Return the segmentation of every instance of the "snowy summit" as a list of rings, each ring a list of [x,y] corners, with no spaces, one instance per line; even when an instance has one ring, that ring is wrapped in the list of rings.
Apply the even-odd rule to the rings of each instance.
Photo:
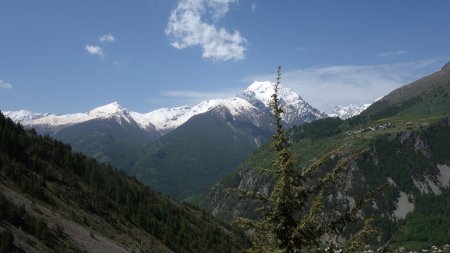
[[[224,99],[213,99],[204,101],[194,106],[183,106],[171,108],[161,108],[147,113],[131,112],[121,106],[116,102],[95,108],[86,113],[80,113],[61,115],[34,113],[29,111],[7,112],[4,114],[14,120],[20,122],[24,125],[33,126],[40,125],[51,126],[68,126],[84,122],[95,119],[112,119],[121,124],[125,123],[134,124],[143,129],[148,130],[153,129],[163,134],[165,134],[181,125],[194,116],[203,113],[207,112],[219,106],[227,107],[233,117],[240,117],[244,116],[255,119],[270,111],[270,105],[271,97],[274,92],[274,84],[268,81],[264,82],[255,81],[250,86],[235,97]],[[325,117],[326,115],[308,104],[296,93],[291,89],[281,86],[279,90],[280,102],[284,107],[283,121],[290,126],[312,121],[319,118]]]

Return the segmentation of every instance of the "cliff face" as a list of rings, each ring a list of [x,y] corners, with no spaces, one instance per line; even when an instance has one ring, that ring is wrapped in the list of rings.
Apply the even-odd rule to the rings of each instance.
[[[434,199],[450,195],[449,187],[450,173],[450,117],[444,120],[427,126],[419,126],[415,129],[392,132],[384,130],[380,132],[373,131],[357,134],[360,136],[353,136],[353,147],[368,148],[368,152],[353,163],[347,169],[340,177],[337,184],[326,193],[326,206],[341,209],[350,208],[366,193],[385,183],[388,183],[382,193],[376,195],[374,199],[359,215],[361,219],[373,214],[376,218],[376,224],[381,230],[380,243],[401,235],[409,219],[429,205],[433,203]],[[254,210],[256,206],[254,202],[239,196],[239,190],[252,191],[268,194],[272,191],[274,181],[273,177],[259,169],[270,163],[251,165],[244,167],[221,183],[216,185],[204,195],[201,203],[202,207],[215,216],[228,221],[232,221],[238,217],[258,217]],[[318,141],[309,143],[304,139],[291,147],[297,155],[315,149],[322,144]],[[443,212],[450,211],[450,206],[444,208]],[[258,153],[269,152],[269,148]],[[308,163],[300,159],[299,164]],[[405,124],[406,129],[411,125]]]

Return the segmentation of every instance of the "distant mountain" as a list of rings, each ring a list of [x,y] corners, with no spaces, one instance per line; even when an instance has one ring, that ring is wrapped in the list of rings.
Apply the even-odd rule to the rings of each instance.
[[[190,118],[195,115],[203,113],[210,110],[222,102],[224,101],[220,99],[216,99],[214,100],[210,100],[204,101],[197,105],[192,107],[186,106],[177,107],[171,108],[163,108],[152,111],[148,113],[140,114],[142,113],[132,112],[130,113],[133,118],[137,121],[142,128],[154,127],[156,130],[162,134],[165,134],[173,130],[184,123]]]
[[[269,104],[270,98],[274,91],[272,82],[255,82],[237,96],[232,98],[220,100],[215,107],[205,112],[192,117],[179,127],[158,139],[144,148],[143,155],[128,172],[159,191],[166,193],[177,199],[183,199],[205,190],[230,173],[237,165],[250,156],[252,152],[268,140],[272,134],[272,118]],[[312,121],[325,116],[325,115],[305,102],[299,95],[287,88],[281,87],[280,92],[281,103],[287,106],[286,113],[282,116],[287,127]]]
[[[73,114],[59,115],[48,113],[36,113],[26,110],[5,112],[5,116],[9,117],[13,120],[27,126],[37,127],[57,130],[69,126],[71,126],[96,119],[114,119],[118,124],[127,123],[136,125],[154,135],[164,135],[180,126],[193,116],[207,112],[220,105],[228,107],[240,107],[236,103],[236,98],[244,100],[260,110],[267,110],[274,90],[273,83],[255,81],[245,90],[234,98],[206,100],[194,106],[185,106],[170,108],[162,108],[146,113],[131,112],[119,105],[119,103],[115,102],[93,109],[86,113],[77,113]],[[326,114],[314,108],[303,100],[301,97],[289,88],[281,87],[280,92],[281,101],[285,108],[285,113],[282,117],[288,126],[296,125],[315,120],[326,116]]]
[[[370,106],[370,104],[365,104],[361,107],[351,104],[347,106],[342,106],[338,105],[329,113],[328,114],[329,117],[338,117],[342,119],[345,119],[353,117],[359,114]]]
[[[359,115],[346,120],[330,117],[292,128],[289,133],[291,138],[291,149],[296,159],[295,163],[297,168],[310,164],[329,151],[339,146],[346,146],[349,153],[367,149],[366,153],[349,166],[335,185],[325,193],[326,206],[338,206],[345,209],[354,206],[356,200],[365,193],[387,182],[384,191],[377,195],[358,216],[357,223],[362,223],[360,218],[373,216],[375,220],[374,224],[380,231],[378,238],[372,242],[379,247],[387,242],[394,242],[391,251],[403,246],[410,250],[415,250],[447,243],[450,206],[450,133],[450,67],[446,66],[440,71],[397,89],[371,105]],[[270,173],[273,154],[271,146],[267,143],[257,150],[226,177],[207,191],[189,200],[221,219],[232,221],[238,217],[258,217],[254,211],[255,203],[239,195],[240,190],[257,192],[265,194],[272,192],[275,174]],[[331,164],[325,164],[323,170],[329,169]],[[353,226],[350,230],[357,231]]]
[[[76,150],[92,156],[101,162],[109,162],[115,166],[122,169],[158,190],[179,199],[185,198],[204,190],[225,176],[271,136],[272,130],[270,100],[274,90],[274,84],[269,82],[255,82],[235,97],[224,99],[207,100],[193,107],[164,108],[145,113],[130,112],[116,102],[96,108],[88,112],[63,115],[45,114],[19,118],[13,118],[25,126],[35,128],[38,132],[68,143]],[[283,116],[284,124],[289,127],[322,118],[326,115],[305,102],[300,96],[290,89],[280,86],[280,99],[285,108]]]
[[[112,119],[116,121],[120,124],[125,123],[136,123],[127,110],[119,105],[117,102],[113,102],[104,106],[99,107],[92,110],[86,113],[79,113],[62,115],[58,115],[47,113],[44,114],[40,113],[35,113],[23,110],[16,112],[5,112],[5,116],[10,117],[14,120],[20,122],[24,125],[37,126],[46,126],[50,128],[64,127],[81,123],[91,120],[96,119]],[[24,112],[22,116],[21,116],[20,112]]]
[[[311,106],[292,90],[286,87],[281,86],[279,90],[279,96],[281,100],[280,102],[284,109],[284,113],[282,117],[286,124],[290,126],[298,125],[328,116],[326,114]],[[270,108],[271,95],[274,94],[274,84],[270,82],[260,82],[256,81],[243,91],[241,96],[255,106],[259,108]]]
[[[246,237],[235,228],[218,221],[206,214],[186,205],[178,203],[151,190],[142,184],[105,164],[99,164],[93,159],[71,151],[71,147],[53,139],[36,135],[36,131],[27,131],[6,118],[0,113],[0,252],[168,252],[240,252],[246,245]]]
[[[168,194],[177,199],[183,199],[205,190],[225,176],[242,161],[248,157],[252,152],[269,138],[271,134],[270,127],[270,120],[267,113],[263,114],[256,108],[245,100],[238,98],[233,98],[205,113],[194,116],[181,126],[150,144],[145,149],[143,156],[129,172],[158,191]]]
[[[21,122],[39,119],[40,118],[51,115],[50,113],[36,113],[26,110],[22,110],[18,111],[7,111],[3,112],[6,117],[10,118],[14,121],[17,122]]]
[[[26,127],[33,127],[41,134],[46,134],[52,137],[65,142],[71,144],[74,150],[87,154],[95,158],[100,162],[109,162],[122,169],[131,167],[139,157],[139,153],[142,147],[153,141],[161,135],[156,131],[154,126],[149,125],[144,129],[133,119],[127,109],[120,106],[116,101],[107,105],[96,108],[85,113],[79,113],[63,115],[47,114],[31,114],[37,116],[27,118],[23,117],[19,120],[13,118]],[[14,115],[10,111],[7,115]]]

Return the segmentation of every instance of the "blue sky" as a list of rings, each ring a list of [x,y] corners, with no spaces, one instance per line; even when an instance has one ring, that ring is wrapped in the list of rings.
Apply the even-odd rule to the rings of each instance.
[[[398,87],[437,70],[450,59],[450,14],[450,0],[417,1],[411,0],[360,1],[240,0],[65,0],[1,0],[0,8],[0,110],[13,110],[26,109],[38,112],[69,113],[87,111],[95,107],[114,101],[133,111],[145,112],[162,107],[193,105],[207,98],[224,98],[232,96],[245,88],[254,80],[274,80],[276,66],[282,65],[283,85],[292,88],[315,107],[328,112],[336,105],[368,103]]]

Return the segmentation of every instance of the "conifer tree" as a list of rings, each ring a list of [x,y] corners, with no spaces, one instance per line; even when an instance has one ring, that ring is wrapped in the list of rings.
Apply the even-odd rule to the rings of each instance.
[[[323,194],[325,190],[336,182],[339,174],[364,151],[350,156],[344,156],[345,147],[340,147],[323,156],[310,166],[299,170],[294,168],[294,160],[287,135],[283,127],[282,116],[283,112],[278,94],[281,81],[281,67],[278,67],[274,93],[271,104],[274,120],[275,131],[272,142],[276,157],[273,162],[273,166],[277,180],[271,194],[267,196],[261,193],[247,192],[240,192],[244,195],[260,202],[260,206],[255,210],[261,213],[261,219],[255,220],[239,218],[237,223],[248,230],[252,237],[252,247],[249,252],[288,252],[286,253],[309,251],[323,252],[323,240],[325,236],[340,233],[345,226],[355,218],[357,212],[368,199],[372,192],[357,202],[355,206],[346,212],[330,220],[325,221],[321,216],[324,206]],[[346,252],[354,252],[364,246],[369,235],[375,231],[371,224],[372,219],[368,218],[363,227],[353,238],[340,247]],[[327,163],[333,160],[335,156],[340,157],[332,171],[320,177],[313,180],[312,175],[317,173]],[[330,247],[336,247],[335,242],[329,242]]]

